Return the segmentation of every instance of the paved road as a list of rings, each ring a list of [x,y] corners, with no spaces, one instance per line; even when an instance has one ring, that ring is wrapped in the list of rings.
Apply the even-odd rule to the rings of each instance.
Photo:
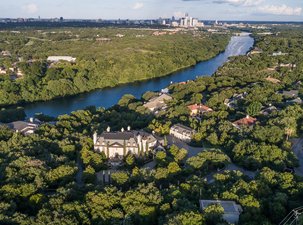
[[[295,171],[297,175],[302,176],[303,176],[303,138],[298,138],[300,139],[294,139],[290,141],[293,143],[292,149],[295,154],[298,158],[299,160],[299,164],[300,164],[298,168],[295,168]]]

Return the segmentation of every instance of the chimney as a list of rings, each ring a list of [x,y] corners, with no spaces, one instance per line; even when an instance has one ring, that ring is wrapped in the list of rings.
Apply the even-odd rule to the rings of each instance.
[[[34,118],[32,117],[29,118],[30,123],[34,123]]]
[[[121,128],[121,132],[124,132],[125,131],[123,127]]]
[[[130,125],[129,127],[128,125],[127,130],[130,131],[131,129]]]
[[[246,115],[247,120],[249,118],[251,117],[248,115]]]
[[[97,142],[97,132],[94,132],[93,136],[93,140],[94,146]]]
[[[109,132],[110,132],[111,128],[108,126],[106,131]]]

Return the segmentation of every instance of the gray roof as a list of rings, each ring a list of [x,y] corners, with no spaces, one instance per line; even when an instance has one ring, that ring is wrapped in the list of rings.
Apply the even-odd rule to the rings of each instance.
[[[242,210],[239,204],[238,206],[234,201],[229,201],[211,200],[200,200],[200,206],[203,211],[206,207],[207,207],[214,204],[217,204],[222,206],[224,210],[224,213],[232,213],[239,214]]]
[[[166,105],[166,103],[165,102],[170,100],[173,98],[169,95],[167,94],[163,94],[157,97],[153,98],[146,103],[145,102],[144,107],[151,109],[158,108],[160,108]]]
[[[137,146],[137,143],[139,135],[141,136],[142,140],[146,140],[149,143],[151,143],[158,140],[153,136],[154,135],[141,131],[126,131],[122,132],[104,132],[100,135],[98,136],[97,141],[97,145],[102,145],[103,142],[105,142],[109,144],[110,146],[115,145],[123,146],[125,142],[129,143],[134,146]]]
[[[191,133],[195,133],[195,129],[194,131],[192,128],[185,126],[181,124],[176,124],[174,125],[170,128],[176,130],[180,133],[185,133],[183,132]]]
[[[5,125],[8,127],[9,127],[9,128],[19,132],[27,132],[29,130],[34,130],[39,126],[36,124],[30,123],[22,121],[14,121],[16,122],[12,122]]]
[[[287,97],[297,97],[299,93],[299,91],[297,90],[293,90],[289,91],[283,91],[282,94]]]

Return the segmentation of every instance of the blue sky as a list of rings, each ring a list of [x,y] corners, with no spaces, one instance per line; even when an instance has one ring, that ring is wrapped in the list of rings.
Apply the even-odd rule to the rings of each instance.
[[[154,18],[175,16],[179,17],[183,15],[187,12],[194,17],[207,20],[259,20],[282,21],[303,21],[303,0],[9,0],[0,0],[0,18],[10,17],[14,18],[19,17],[32,17],[51,18],[63,16],[65,18],[115,19],[119,18],[124,19],[142,19],[146,18],[150,19]]]

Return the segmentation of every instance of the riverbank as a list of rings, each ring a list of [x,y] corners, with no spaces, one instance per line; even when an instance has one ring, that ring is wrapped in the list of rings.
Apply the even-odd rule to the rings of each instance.
[[[172,82],[181,82],[196,79],[197,76],[209,76],[215,73],[217,69],[223,65],[227,61],[230,56],[245,55],[254,44],[254,39],[248,35],[244,37],[232,37],[224,52],[209,60],[198,63],[194,66],[188,68],[168,75],[169,76],[160,77],[145,81],[140,81],[129,84],[122,85],[112,88],[108,88],[74,96],[43,102],[28,104],[24,106],[27,117],[33,116],[37,113],[41,113],[55,117],[64,114],[68,114],[71,112],[91,106],[102,107],[107,108],[115,105],[124,94],[131,94],[140,99],[143,94],[148,91],[158,91],[168,86]]]
[[[10,58],[12,64],[23,73],[23,77],[16,80],[0,79],[0,106],[7,106],[31,102],[46,101],[93,91],[109,87],[161,77],[195,64],[200,61],[208,60],[223,51],[228,43],[229,36],[225,35],[209,34],[198,31],[185,31],[157,36],[151,31],[110,30],[85,30],[93,32],[88,34],[76,29],[67,31],[79,37],[77,40],[66,34],[67,30],[61,31],[63,37],[54,37],[50,34],[43,36],[47,43],[37,34],[33,34],[29,31],[19,34],[23,37],[36,37],[30,49],[25,49]],[[52,63],[44,60],[52,55],[66,55],[76,59],[74,63],[64,62]],[[31,55],[32,59],[19,62],[15,58],[26,54]],[[9,36],[8,40],[15,41],[16,37],[5,34]],[[11,52],[15,50],[8,46],[4,48]],[[116,38],[116,31],[124,37]],[[107,36],[107,38],[100,38],[100,36]]]

